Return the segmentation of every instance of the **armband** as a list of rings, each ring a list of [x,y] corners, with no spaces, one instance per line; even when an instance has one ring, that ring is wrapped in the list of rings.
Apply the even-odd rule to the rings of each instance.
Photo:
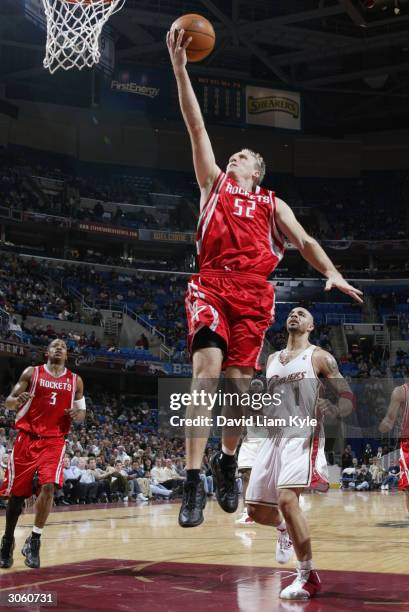
[[[74,400],[73,404],[73,408],[74,407],[79,410],[86,410],[86,403],[84,395],[82,398],[78,400]]]

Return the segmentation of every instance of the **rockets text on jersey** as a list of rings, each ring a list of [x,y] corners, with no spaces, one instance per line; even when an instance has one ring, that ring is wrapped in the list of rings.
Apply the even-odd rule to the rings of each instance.
[[[69,432],[71,420],[65,412],[72,407],[76,390],[77,375],[66,369],[57,378],[51,374],[46,364],[34,367],[29,392],[33,397],[20,407],[17,413],[15,422],[16,428],[39,436],[50,437],[64,436]]]
[[[277,226],[276,217],[276,200],[274,192],[259,186],[252,192],[247,192],[221,170],[215,182],[207,200],[202,209],[198,224],[197,235],[197,248],[200,272],[215,270],[252,273],[267,278],[276,267],[284,255],[284,237]]]

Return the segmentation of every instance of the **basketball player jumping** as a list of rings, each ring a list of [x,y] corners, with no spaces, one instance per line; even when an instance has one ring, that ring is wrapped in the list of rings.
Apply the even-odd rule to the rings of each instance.
[[[69,431],[72,420],[83,422],[86,410],[82,378],[66,369],[67,347],[64,341],[55,338],[49,345],[47,351],[47,363],[40,366],[26,368],[4,404],[10,410],[17,410],[15,425],[18,433],[8,464],[0,495],[9,498],[6,513],[6,526],[0,549],[0,568],[9,568],[13,565],[14,535],[15,528],[24,504],[24,500],[32,495],[33,479],[36,472],[41,490],[36,502],[34,525],[31,534],[26,540],[21,553],[25,556],[25,564],[32,568],[40,568],[40,538],[52,506],[55,487],[61,487],[63,482],[63,459],[65,451],[65,436]]]
[[[313,569],[311,543],[307,523],[299,505],[299,496],[302,491],[309,488],[326,491],[329,487],[324,449],[325,443],[323,431],[322,415],[329,414],[339,417],[347,416],[353,408],[353,395],[347,383],[340,373],[334,357],[326,351],[309,343],[309,336],[314,328],[313,317],[308,310],[298,307],[290,311],[287,321],[288,341],[285,349],[270,355],[265,369],[269,395],[280,392],[281,403],[275,410],[275,416],[283,418],[286,423],[272,430],[260,447],[252,470],[246,498],[248,513],[259,524],[276,526],[278,533],[276,560],[281,563],[289,562],[294,548],[298,559],[296,580],[281,592],[280,597],[284,599],[306,599],[320,590],[320,579]],[[323,387],[319,377],[327,378],[338,397],[336,405],[326,399],[320,399],[320,393]],[[292,424],[290,417],[309,417],[317,420],[317,425]]]
[[[406,500],[406,507],[409,514],[409,382],[395,388],[392,393],[390,403],[386,414],[379,427],[379,432],[386,433],[392,429],[398,417],[401,416],[402,420],[400,439],[400,458],[399,462],[400,466],[399,490],[404,491]]]
[[[231,156],[225,173],[218,167],[200,109],[186,67],[186,49],[191,39],[182,44],[183,32],[167,32],[167,44],[177,84],[181,110],[191,141],[196,177],[201,191],[199,220],[197,234],[197,247],[200,273],[193,275],[188,284],[186,303],[189,330],[188,342],[193,362],[193,387],[214,391],[223,367],[228,382],[245,391],[244,385],[249,383],[258,367],[265,334],[274,317],[274,289],[267,279],[283,257],[286,238],[296,247],[307,262],[327,278],[325,289],[337,288],[361,303],[362,293],[348,283],[336,269],[317,241],[308,235],[296,219],[290,208],[271,191],[260,186],[265,173],[265,163],[260,155],[246,148]],[[178,523],[185,528],[201,525],[206,496],[199,472],[209,431],[204,427],[200,433],[186,436],[187,477]],[[212,468],[216,484],[218,502],[226,512],[235,512],[238,505],[238,491],[235,477],[236,467],[235,453],[242,431],[223,432],[222,451],[212,458]],[[206,405],[187,410],[187,418],[207,411]]]

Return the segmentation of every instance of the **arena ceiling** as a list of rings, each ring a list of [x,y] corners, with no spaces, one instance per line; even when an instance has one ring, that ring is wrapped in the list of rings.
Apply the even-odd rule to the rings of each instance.
[[[125,7],[110,20],[116,40],[116,60],[155,66],[169,63],[164,39],[165,33],[175,18],[186,12],[201,13],[213,22],[217,36],[217,48],[208,59],[190,70],[226,78],[235,78],[303,91],[309,129],[339,132],[409,126],[408,108],[409,90],[409,0],[127,0]],[[33,77],[45,78],[41,65],[44,35],[23,38],[21,23],[21,13],[15,0],[0,0],[0,77],[3,82],[18,81]],[[10,48],[27,50],[25,65],[1,60],[10,56]]]

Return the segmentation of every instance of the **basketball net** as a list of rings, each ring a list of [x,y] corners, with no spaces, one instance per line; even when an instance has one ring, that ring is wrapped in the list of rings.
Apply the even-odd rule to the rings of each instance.
[[[99,46],[99,40],[103,26],[112,15],[123,7],[125,0],[42,0],[47,20],[47,31],[46,54],[43,64],[52,74],[59,68],[66,70],[76,68],[80,70],[85,67],[91,67],[99,62],[101,54]]]

